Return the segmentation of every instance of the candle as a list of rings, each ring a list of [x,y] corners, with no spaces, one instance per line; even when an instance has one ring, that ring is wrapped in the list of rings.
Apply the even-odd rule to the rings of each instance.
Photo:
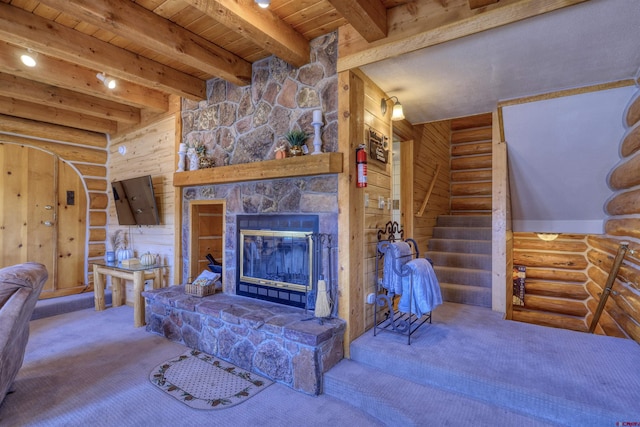
[[[313,113],[313,123],[322,123],[322,110],[314,110]]]

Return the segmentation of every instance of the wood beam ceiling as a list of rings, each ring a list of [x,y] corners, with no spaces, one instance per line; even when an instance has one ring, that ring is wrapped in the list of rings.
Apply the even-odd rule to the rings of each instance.
[[[37,16],[12,6],[0,3],[0,39],[10,43],[32,49],[63,60],[75,64],[95,70],[100,70],[112,76],[193,100],[201,100],[206,97],[205,82],[197,78],[108,43],[57,23]]]
[[[470,10],[471,9],[475,9],[483,7],[488,5],[497,3],[500,0],[468,0]]]
[[[20,63],[19,54],[25,50],[7,43],[0,42],[0,72],[21,77],[76,92],[138,108],[146,108],[156,112],[166,111],[168,107],[167,95],[159,90],[146,87],[129,82],[123,82],[114,90],[107,90],[104,86],[96,77],[96,71],[58,59],[41,54],[38,55],[38,66],[34,68],[25,67]],[[0,85],[0,95],[4,88]]]
[[[36,121],[53,123],[54,134],[63,129],[84,129],[91,135],[130,128],[146,117],[170,110],[170,95],[200,102],[206,98],[206,79],[220,77],[237,85],[247,85],[251,79],[251,62],[273,54],[297,68],[310,61],[309,38],[335,31],[340,24],[338,71],[351,69],[589,0],[274,0],[272,9],[262,10],[251,0],[0,0],[0,132],[11,132],[4,127],[20,130],[33,125],[34,133],[43,134]],[[18,60],[18,51],[27,48],[40,52],[37,68],[25,68]],[[116,90],[107,90],[95,76],[99,71],[119,80]],[[9,120],[13,115],[18,124]]]
[[[242,36],[252,39],[257,45],[296,67],[300,67],[310,61],[309,41],[269,10],[255,7],[255,0],[237,0],[233,1],[223,0],[182,0],[234,31]]]
[[[57,10],[65,13],[81,21],[89,23],[126,39],[133,40],[138,44],[163,55],[176,58],[188,65],[241,86],[251,83],[251,64],[239,57],[221,48],[213,43],[130,1],[112,0],[103,0],[99,2],[92,0],[41,0],[41,2]]]
[[[69,90],[0,72],[0,82],[1,92],[3,96],[56,108],[60,108],[71,111],[103,119],[119,121],[126,123],[138,123],[140,119],[140,109],[111,101],[98,98]]]
[[[497,3],[482,8],[471,10],[467,0],[448,0],[445,6],[432,0],[417,0],[388,10],[388,37],[377,41],[369,42],[363,38],[353,26],[349,25],[340,28],[338,71],[345,71],[463,37],[583,2],[589,0],[501,0]]]
[[[333,7],[345,17],[350,24],[367,42],[371,42],[382,39],[387,36],[387,10],[380,0],[329,0]]]

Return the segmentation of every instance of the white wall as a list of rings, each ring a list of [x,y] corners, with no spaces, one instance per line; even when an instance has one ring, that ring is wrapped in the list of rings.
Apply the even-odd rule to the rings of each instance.
[[[503,107],[505,139],[507,143],[513,219],[513,231],[602,234],[605,216],[604,205],[612,193],[607,184],[607,174],[619,161],[619,143],[624,133],[621,116],[636,87],[624,87]]]

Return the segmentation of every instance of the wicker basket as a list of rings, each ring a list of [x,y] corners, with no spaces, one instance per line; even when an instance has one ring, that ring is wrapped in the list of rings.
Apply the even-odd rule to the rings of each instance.
[[[216,285],[214,284],[209,285],[205,286],[189,284],[185,284],[185,293],[194,296],[199,297],[203,297],[215,294],[216,289]]]

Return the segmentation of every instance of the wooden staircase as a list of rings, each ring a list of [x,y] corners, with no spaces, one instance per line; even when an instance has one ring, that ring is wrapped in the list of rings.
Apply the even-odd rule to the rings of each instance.
[[[492,307],[491,280],[492,263],[491,256],[492,234],[491,230],[492,196],[492,113],[478,115],[450,120],[450,127],[450,190],[450,215],[442,215],[437,218],[432,237],[429,241],[427,256],[432,259],[445,301],[487,307]]]

